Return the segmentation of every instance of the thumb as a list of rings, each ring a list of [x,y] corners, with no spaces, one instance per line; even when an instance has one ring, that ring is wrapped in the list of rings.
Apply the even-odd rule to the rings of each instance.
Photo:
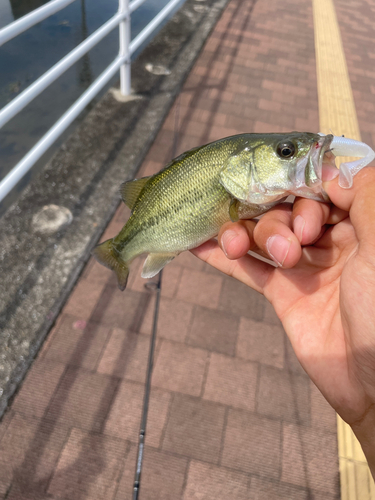
[[[333,204],[342,209],[349,212],[350,219],[352,223],[361,247],[366,245],[366,249],[370,249],[370,253],[373,254],[375,260],[375,169],[371,167],[366,167],[355,176],[352,189],[344,189],[339,187],[337,178],[332,181],[323,183],[324,188],[331,200]]]

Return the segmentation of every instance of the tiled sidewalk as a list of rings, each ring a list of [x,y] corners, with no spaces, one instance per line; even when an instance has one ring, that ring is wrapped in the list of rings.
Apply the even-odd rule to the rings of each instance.
[[[277,500],[331,500],[339,498],[336,416],[300,367],[273,309],[263,297],[184,252],[165,268],[164,275],[141,492],[141,500]],[[154,303],[154,293],[146,289],[140,275],[142,259],[137,259],[132,266],[128,288],[122,294],[117,288],[114,275],[91,259],[0,427],[0,497],[9,500],[116,500],[131,499],[146,366]],[[140,175],[151,175],[170,160],[178,114],[178,152],[235,133],[301,130],[319,130],[312,10],[310,0],[231,1],[215,28],[147,157]],[[127,219],[128,209],[122,204],[102,239],[114,237]]]

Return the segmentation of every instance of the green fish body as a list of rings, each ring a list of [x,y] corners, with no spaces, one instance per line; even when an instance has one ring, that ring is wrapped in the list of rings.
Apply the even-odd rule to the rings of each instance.
[[[215,236],[225,222],[256,217],[270,209],[291,193],[323,201],[327,199],[322,190],[318,171],[321,166],[322,158],[329,145],[331,136],[322,137],[316,134],[295,132],[288,134],[243,134],[223,139],[189,151],[176,158],[160,172],[150,177],[124,183],[121,192],[124,201],[132,211],[130,218],[117,236],[97,246],[92,253],[98,261],[116,272],[120,289],[126,288],[130,262],[138,255],[148,253],[142,272],[144,278],[152,277],[181,252],[196,247]]]

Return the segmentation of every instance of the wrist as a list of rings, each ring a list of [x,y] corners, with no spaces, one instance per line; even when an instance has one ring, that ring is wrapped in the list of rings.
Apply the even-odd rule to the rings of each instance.
[[[372,404],[367,410],[362,418],[358,421],[350,425],[353,431],[361,445],[364,453],[366,457],[370,470],[375,481],[375,404]]]

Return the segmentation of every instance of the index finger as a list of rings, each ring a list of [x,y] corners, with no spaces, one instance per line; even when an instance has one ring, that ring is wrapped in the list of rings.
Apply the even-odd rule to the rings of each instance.
[[[264,294],[264,289],[269,278],[275,269],[272,265],[257,259],[251,255],[247,254],[235,260],[229,260],[219,246],[216,240],[209,240],[198,247],[190,250],[196,256],[222,272],[242,282],[262,294]]]

